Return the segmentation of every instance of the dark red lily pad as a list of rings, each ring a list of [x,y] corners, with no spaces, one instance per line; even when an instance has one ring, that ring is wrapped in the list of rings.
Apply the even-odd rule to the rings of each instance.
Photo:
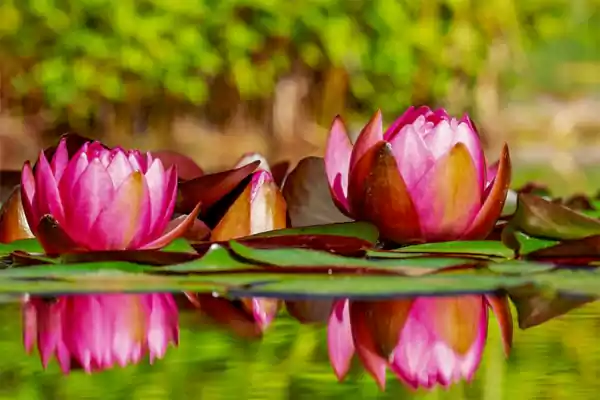
[[[176,207],[176,212],[181,213],[189,213],[200,202],[202,207],[200,215],[202,220],[210,227],[214,226],[211,222],[216,223],[224,213],[228,205],[229,205],[236,199],[227,198],[235,189],[242,185],[245,180],[254,172],[260,163],[259,160],[239,168],[207,175],[181,182],[178,189],[178,199]],[[220,201],[229,204],[218,207],[224,209],[217,213],[214,209]],[[220,214],[218,219],[214,214]]]
[[[324,162],[323,158],[315,157],[308,157],[301,160],[295,168],[288,176],[285,182],[282,192],[287,204],[289,218],[292,227],[299,227],[323,224],[346,222],[352,221],[339,211],[332,199],[326,175]]]
[[[77,263],[90,262],[113,261],[122,261],[157,266],[173,265],[191,261],[200,258],[200,255],[193,253],[164,251],[156,250],[125,250],[123,251],[91,251],[62,254],[60,258],[62,263]]]
[[[521,193],[518,198],[517,210],[509,222],[510,229],[521,231],[531,236],[543,238],[565,240],[581,239],[589,236],[600,235],[600,221],[575,211],[563,205],[554,203],[537,196],[529,194]]]
[[[291,235],[267,237],[252,237],[240,238],[235,241],[249,247],[260,249],[269,249],[286,247],[289,248],[301,248],[326,251],[342,255],[351,256],[363,256],[366,250],[372,247],[371,243],[365,240],[358,238],[346,236],[322,235]],[[230,244],[229,241],[210,242],[204,242],[192,243],[192,245],[198,253],[203,254],[215,243],[228,248]]]

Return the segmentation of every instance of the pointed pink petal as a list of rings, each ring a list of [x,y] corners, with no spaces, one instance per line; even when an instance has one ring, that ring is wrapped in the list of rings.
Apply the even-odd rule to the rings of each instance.
[[[66,141],[66,139],[62,138],[59,143],[52,159],[51,165],[53,173],[55,177],[56,182],[60,182],[60,180],[69,162],[69,156]]]
[[[102,209],[111,203],[114,196],[114,190],[111,178],[102,164],[99,159],[94,159],[80,176],[70,192],[62,192],[63,200],[65,202],[66,220],[64,228],[68,235],[79,242],[88,246],[97,246],[91,236],[90,231]]]
[[[140,247],[140,249],[156,249],[161,248],[167,245],[174,240],[184,235],[189,228],[192,227],[197,216],[200,211],[200,205],[202,204],[198,203],[191,213],[186,216],[181,223],[173,227],[169,230],[165,232],[162,236]]]
[[[35,206],[35,178],[30,164],[28,161],[24,163],[21,175],[21,195],[23,207],[29,227],[34,231],[41,217]]]
[[[422,138],[414,129],[413,125],[407,125],[393,139],[390,143],[392,147],[392,151],[403,179],[409,191],[415,186],[427,171],[431,169],[435,162],[435,160]]]
[[[473,124],[467,114],[458,121],[455,134],[455,143],[461,142],[465,144],[472,158],[477,171],[482,189],[485,189],[486,185],[486,162],[480,138]]]
[[[50,165],[41,151],[39,160],[36,167],[35,177],[36,187],[36,202],[35,207],[40,216],[43,215],[48,214],[52,215],[59,224],[63,224],[65,220],[65,216],[60,194]]]
[[[150,209],[150,202],[144,176],[138,171],[131,174],[116,191],[112,200],[99,215],[90,232],[90,248],[94,250],[114,250],[135,249],[137,244],[144,239],[148,232]]]
[[[133,170],[124,152],[116,152],[108,164],[107,171],[110,176],[113,183],[113,188],[118,188],[131,174]]]
[[[337,206],[344,210],[348,211],[348,202],[347,197],[349,168],[352,149],[352,145],[343,122],[338,115],[334,120],[329,135],[325,155],[325,168],[330,189],[333,199]]]
[[[470,225],[481,207],[482,189],[479,185],[476,171],[471,158],[464,144],[458,143],[446,156],[436,162],[435,166],[431,168],[411,192],[411,196],[418,213],[422,231],[427,240],[455,240],[463,234]]]
[[[59,182],[59,190],[63,200],[63,204],[68,204],[65,200],[65,196],[69,196],[73,187],[81,175],[87,168],[89,164],[89,160],[86,151],[89,144],[85,143],[70,160]]]
[[[355,350],[350,323],[349,304],[349,300],[339,300],[334,303],[329,319],[327,334],[329,359],[337,377],[340,381],[344,379],[350,367],[352,358]]]
[[[154,238],[163,231],[168,220],[165,216],[165,209],[167,205],[166,190],[165,184],[167,183],[164,169],[161,161],[157,159],[152,164],[145,175],[145,179],[148,186],[148,190],[150,199],[150,224],[148,237]]]
[[[494,163],[488,166],[486,172],[486,182],[485,186],[486,190],[491,187],[491,185],[496,177],[498,170],[500,162],[499,160]]]
[[[409,125],[414,123],[417,118],[421,116],[426,117],[432,113],[429,107],[425,106],[421,106],[417,108],[410,106],[400,117],[395,120],[392,124],[386,131],[384,135],[384,139],[390,143],[400,132],[404,126]]]
[[[350,159],[350,168],[349,172],[351,175],[356,165],[369,150],[383,139],[383,124],[381,111],[377,109],[377,111],[361,131],[354,145]]]
[[[166,226],[173,215],[174,210],[176,205],[178,192],[178,175],[176,167],[172,165],[165,173],[165,180],[166,178],[164,200],[165,207],[162,214],[163,222],[162,228],[159,231],[158,224],[156,228],[158,232],[162,232]],[[157,232],[152,233],[157,235]]]
[[[444,120],[437,125],[436,125],[424,136],[424,140],[427,146],[436,160],[446,155],[455,143],[455,130],[451,128],[450,121]]]

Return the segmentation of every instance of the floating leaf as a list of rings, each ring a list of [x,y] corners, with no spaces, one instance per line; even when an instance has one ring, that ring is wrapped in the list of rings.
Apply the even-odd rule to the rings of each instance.
[[[415,277],[395,276],[373,276],[337,275],[329,276],[308,274],[282,280],[260,284],[256,284],[246,288],[230,288],[229,294],[233,296],[249,296],[276,297],[288,300],[348,297],[354,299],[379,299],[409,297],[429,295],[442,296],[493,292],[497,290],[512,288],[526,285],[528,280],[524,278],[472,273],[452,275],[440,274]]]
[[[268,237],[253,236],[249,237],[236,239],[236,241],[250,247],[257,248],[304,248],[327,251],[334,253],[348,255],[364,255],[366,249],[371,247],[371,243],[358,238],[347,236],[319,235],[287,235]],[[207,242],[193,243],[193,247],[202,254],[208,250],[214,243],[226,247],[230,246],[229,241],[220,241],[218,242]]]
[[[501,241],[451,241],[450,242],[428,243],[415,245],[404,247],[388,252],[377,251],[373,253],[382,255],[385,253],[390,253],[389,258],[395,254],[416,253],[456,254],[469,255],[480,255],[492,257],[511,258],[513,255],[513,251],[505,246]]]
[[[562,205],[554,203],[533,195],[520,193],[519,197],[517,209],[509,224],[513,226],[515,230],[519,230],[531,236],[552,239],[580,239],[589,236],[596,235],[600,235],[600,221],[594,219],[572,210]]]
[[[276,230],[255,234],[251,237],[270,237],[294,235],[324,235],[345,236],[359,238],[374,245],[377,242],[379,235],[377,228],[373,224],[366,222],[346,222],[344,223],[335,223],[320,225],[314,225],[292,228]]]
[[[280,267],[290,267],[309,268],[313,271],[336,268],[347,269],[358,269],[365,273],[371,272],[396,273],[411,275],[417,275],[424,274],[445,268],[474,264],[472,260],[466,260],[455,258],[432,258],[384,260],[371,260],[359,258],[344,257],[326,252],[304,249],[257,249],[245,246],[232,240],[230,247],[239,256],[257,263]]]
[[[28,253],[43,253],[44,251],[39,242],[36,239],[33,238],[29,239],[25,239],[14,241],[10,243],[4,244],[0,243],[0,257],[5,257],[9,255],[13,252],[18,250]]]
[[[160,269],[161,271],[184,272],[222,271],[227,271],[234,270],[258,268],[255,264],[248,262],[241,261],[233,257],[227,249],[217,244],[213,244],[207,252],[200,258],[193,261],[179,264],[166,266]]]

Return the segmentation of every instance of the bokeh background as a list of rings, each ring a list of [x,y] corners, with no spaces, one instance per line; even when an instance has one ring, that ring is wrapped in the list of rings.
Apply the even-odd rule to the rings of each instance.
[[[35,157],[40,148],[53,143],[60,134],[71,131],[119,145],[149,149],[170,148],[191,156],[207,171],[231,167],[242,153],[257,150],[273,161],[296,161],[307,155],[322,155],[329,125],[336,114],[341,114],[356,132],[379,107],[388,124],[410,104],[441,106],[458,115],[468,111],[481,130],[489,159],[494,160],[503,142],[509,142],[516,169],[515,186],[535,178],[548,184],[558,194],[580,191],[595,192],[600,184],[600,83],[600,0],[207,0],[0,0],[0,169],[19,169],[25,159]],[[373,381],[357,372],[345,383],[338,385],[326,359],[324,329],[299,325],[286,317],[279,319],[261,342],[246,342],[188,315],[183,318],[182,346],[153,367],[141,365],[88,376],[78,373],[63,378],[55,366],[43,373],[36,356],[25,357],[21,343],[20,315],[17,306],[2,306],[0,318],[0,399],[226,399],[401,398],[410,396],[392,379],[387,394],[379,394]],[[426,399],[552,399],[597,398],[600,372],[600,306],[592,305],[527,332],[517,332],[514,354],[506,364],[494,326],[483,363],[474,384],[415,396]]]
[[[356,131],[380,107],[388,124],[411,103],[446,107],[454,113],[470,112],[485,137],[491,159],[495,158],[503,141],[509,141],[516,162],[547,163],[582,190],[581,164],[600,161],[597,145],[600,126],[600,0],[419,0],[2,0],[0,6],[0,165],[5,168],[19,168],[22,162],[65,131],[75,131],[116,144],[147,149],[172,148],[190,155],[206,170],[229,168],[242,153],[254,149],[275,160],[322,154],[328,126],[336,114],[341,114]]]

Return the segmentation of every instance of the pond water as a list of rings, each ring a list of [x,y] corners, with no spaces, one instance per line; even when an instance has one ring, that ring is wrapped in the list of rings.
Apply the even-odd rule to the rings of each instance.
[[[217,327],[193,310],[180,312],[180,342],[178,347],[169,347],[165,357],[151,365],[144,359],[139,364],[90,374],[78,370],[64,376],[54,359],[44,371],[37,350],[28,355],[24,351],[21,306],[17,303],[5,303],[0,306],[0,319],[4,322],[0,328],[0,399],[101,399],[106,400],[145,399],[336,399],[340,398],[373,399],[482,399],[489,400],[512,399],[554,399],[595,398],[600,388],[600,303],[587,305],[537,327],[523,331],[515,327],[513,352],[507,361],[504,356],[498,328],[492,316],[483,361],[472,383],[456,385],[447,390],[409,392],[389,371],[386,392],[381,392],[371,378],[359,367],[353,368],[343,383],[338,382],[329,363],[325,327],[302,324],[281,312],[260,340],[243,339],[222,327]]]

